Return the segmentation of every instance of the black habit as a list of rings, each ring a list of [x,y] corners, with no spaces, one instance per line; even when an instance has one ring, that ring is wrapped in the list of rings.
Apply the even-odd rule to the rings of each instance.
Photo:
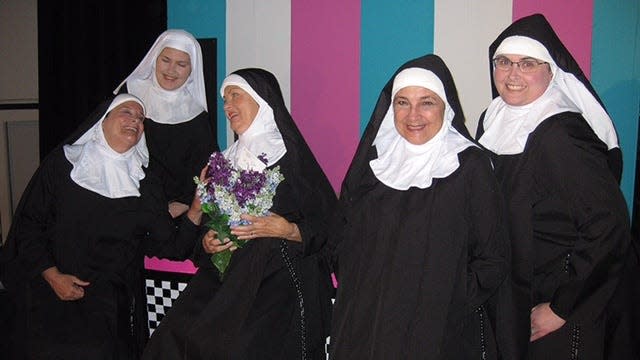
[[[403,191],[386,186],[372,172],[368,162],[378,156],[376,147],[372,145],[384,117],[392,102],[391,95],[393,82],[397,74],[407,68],[423,68],[436,74],[444,85],[447,100],[455,113],[453,125],[459,133],[468,136],[452,76],[440,57],[428,55],[403,64],[382,90],[374,112],[343,183],[339,209],[329,248],[336,247],[338,286],[331,333],[330,355],[332,359],[466,359],[495,358],[495,344],[483,304],[501,283],[507,271],[508,253],[505,236],[502,198],[488,158],[478,146],[470,146],[458,154],[459,167],[446,178],[434,178],[432,185],[424,189],[413,187]]]
[[[33,176],[20,201],[5,245],[1,252],[2,281],[9,291],[17,311],[12,336],[12,359],[137,359],[142,350],[138,345],[147,330],[144,316],[139,316],[145,302],[141,273],[144,253],[164,257],[185,257],[192,252],[197,235],[197,227],[185,217],[179,219],[177,229],[167,211],[160,178],[152,168],[145,169],[145,177],[140,183],[140,197],[109,198],[79,186],[69,177],[73,165],[66,159],[62,144],[71,144],[96,123],[108,109],[109,101],[102,106],[66,141],[51,152],[44,160]],[[61,301],[41,275],[44,270],[56,265],[60,272],[73,275],[91,284],[85,288],[85,297],[75,301]]]
[[[502,355],[506,359],[631,359],[627,324],[620,323],[620,309],[612,309],[610,302],[620,280],[630,239],[629,219],[625,202],[618,185],[622,166],[620,148],[609,149],[597,136],[581,114],[573,112],[564,112],[548,117],[530,133],[522,153],[510,155],[493,155],[495,170],[507,203],[512,254],[512,275],[497,301],[497,336]],[[575,75],[593,95],[597,102],[602,103],[577,64],[543,16],[538,14],[518,20],[504,31],[489,48],[489,59],[493,58],[496,49],[505,38],[516,35],[529,37],[542,43],[561,70]],[[529,343],[531,307],[548,301],[555,314],[567,321],[562,327],[538,340]],[[616,341],[620,341],[618,349],[611,348],[609,327],[617,328]],[[479,140],[485,131],[483,113],[476,136]],[[493,97],[500,96],[493,84]]]
[[[206,91],[203,66],[203,58],[199,42],[187,31],[176,29],[169,29],[160,34],[146,55],[134,70],[115,91],[120,92],[128,92],[141,98],[145,104],[149,118],[145,121],[145,131],[151,162],[162,168],[165,175],[163,179],[164,190],[168,201],[190,204],[193,198],[195,189],[193,177],[198,176],[206,164],[210,154],[218,149],[211,126],[210,115],[207,111]],[[177,76],[174,70],[163,70],[156,65],[167,60],[160,56],[165,48],[170,48],[188,55],[191,71],[181,86],[176,89],[163,89],[158,80],[166,75]],[[197,109],[203,109],[199,114]]]
[[[204,111],[192,119],[178,124],[163,124],[150,119],[145,119],[145,134],[150,155],[150,161],[161,168],[164,173],[163,184],[166,197],[169,202],[176,201],[187,205],[191,203],[195,190],[194,176],[198,176],[206,164],[211,153],[218,150],[211,127],[208,112]]]
[[[201,254],[198,263],[198,271],[178,300],[153,334],[143,356],[146,359],[299,359],[322,359],[326,358],[324,346],[329,329],[332,287],[328,267],[318,253],[326,240],[327,227],[326,218],[336,202],[334,192],[286,108],[276,78],[269,72],[259,69],[245,69],[233,72],[246,80],[256,93],[266,101],[273,110],[276,123],[288,152],[273,166],[279,166],[285,180],[278,186],[271,211],[298,225],[302,238],[302,244],[277,238],[267,238],[252,240],[234,252],[223,282],[219,280],[218,273],[207,255]]]

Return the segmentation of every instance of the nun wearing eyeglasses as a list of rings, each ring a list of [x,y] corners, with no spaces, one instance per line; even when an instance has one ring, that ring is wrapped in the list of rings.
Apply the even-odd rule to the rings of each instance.
[[[630,241],[629,218],[626,205],[618,185],[622,167],[621,154],[614,126],[601,101],[577,64],[543,16],[536,14],[516,21],[498,36],[489,48],[494,99],[483,115],[476,135],[482,145],[492,152],[495,170],[507,202],[512,255],[512,270],[508,293],[497,303],[497,326],[498,340],[507,359],[579,359],[630,358],[622,355],[610,356],[610,327],[621,327],[619,314],[612,310],[612,299],[622,276]],[[631,344],[620,339],[615,342],[623,347],[631,348]]]
[[[143,267],[143,254],[186,257],[193,251],[197,238],[201,212],[197,202],[176,222],[167,213],[160,180],[149,162],[144,133],[145,108],[139,99],[129,94],[122,94],[100,106],[79,129],[45,158],[33,176],[19,203],[5,244],[0,250],[0,274],[15,307],[15,321],[12,328],[7,323],[11,353],[3,355],[10,359],[137,359],[142,352],[141,345],[148,333],[144,305],[143,282],[140,274]]]
[[[338,286],[330,339],[330,358],[335,359],[467,359],[495,358],[495,344],[483,304],[502,282],[507,272],[507,253],[502,198],[487,155],[469,139],[453,79],[446,65],[435,55],[426,55],[403,64],[382,90],[372,116],[343,183],[337,218],[331,234],[330,248],[334,250]]]

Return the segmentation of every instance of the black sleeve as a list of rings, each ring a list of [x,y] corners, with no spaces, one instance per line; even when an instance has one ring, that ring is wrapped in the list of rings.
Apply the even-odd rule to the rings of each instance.
[[[280,168],[285,178],[289,188],[283,191],[291,192],[294,200],[297,214],[294,220],[299,229],[301,235],[303,248],[303,257],[318,253],[323,247],[327,241],[329,216],[335,205],[336,197],[333,189],[317,164],[306,163],[301,159],[294,159],[287,162],[294,165]],[[293,158],[298,154],[291,154]],[[316,160],[308,160],[311,162]]]
[[[302,190],[303,198],[302,197],[303,211],[303,216],[297,224],[300,231],[303,242],[303,253],[305,256],[317,253],[326,243],[329,230],[328,219],[331,210],[335,204],[335,195],[332,189],[316,187]]]
[[[567,264],[566,272],[569,279],[556,290],[551,301],[551,308],[556,314],[565,319],[573,315],[591,317],[596,317],[601,314],[618,284],[625,257],[630,241],[630,234],[626,204],[616,181],[608,166],[606,148],[595,136],[582,117],[578,113],[555,122],[548,132],[549,136],[544,140],[547,146],[541,147],[539,164],[545,164],[545,169],[538,169],[536,173],[545,175],[538,181],[546,183],[548,188],[554,188],[558,197],[563,197],[567,202],[567,210],[578,234],[578,238],[572,249]]]
[[[486,302],[491,295],[495,292],[505,278],[508,270],[509,256],[510,250],[507,239],[505,211],[505,204],[496,179],[493,173],[488,156],[476,156],[481,150],[474,148],[465,152],[475,152],[473,157],[467,161],[471,168],[471,176],[467,176],[465,198],[468,199],[467,216],[470,227],[468,254],[467,287],[470,308],[474,309]]]
[[[39,275],[46,269],[56,265],[51,250],[51,234],[53,230],[56,217],[56,210],[55,203],[58,198],[56,178],[69,175],[61,172],[66,168],[59,161],[62,156],[60,152],[54,152],[45,159],[33,176],[23,194],[13,220],[3,252],[3,261],[12,264],[7,267],[7,278],[12,277],[12,279],[3,279],[5,285],[12,281],[27,280]]]
[[[158,173],[154,167],[146,170],[146,177],[141,188],[141,193],[144,197],[143,202],[144,222],[140,231],[144,244],[144,250],[146,255],[175,260],[184,260],[190,257],[199,243],[199,226],[192,223],[185,213],[176,219],[171,218],[167,208],[167,202]]]

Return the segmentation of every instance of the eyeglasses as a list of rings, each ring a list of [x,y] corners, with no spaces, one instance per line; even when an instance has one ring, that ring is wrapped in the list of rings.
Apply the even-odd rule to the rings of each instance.
[[[532,59],[526,59],[516,62],[512,61],[505,57],[498,57],[492,60],[495,68],[502,71],[509,71],[514,63],[519,68],[522,73],[531,73],[537,70],[538,66],[543,64],[547,64],[547,62],[542,62]]]

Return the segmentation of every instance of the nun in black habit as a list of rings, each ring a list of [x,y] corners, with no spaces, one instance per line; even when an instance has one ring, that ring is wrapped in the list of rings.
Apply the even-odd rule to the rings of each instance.
[[[257,156],[266,155],[268,167],[279,166],[284,179],[277,188],[270,217],[247,217],[251,224],[234,228],[233,233],[249,242],[234,252],[222,282],[208,255],[201,256],[197,262],[199,269],[172,309],[154,332],[144,354],[144,359],[326,359],[325,340],[329,330],[332,287],[328,267],[319,255],[319,251],[325,243],[327,231],[326,219],[336,201],[334,192],[286,108],[277,80],[271,73],[261,69],[242,69],[231,74],[223,82],[221,91],[225,104],[224,108],[232,129],[240,137],[223,154],[234,166],[244,169],[265,166]],[[203,249],[210,253],[221,251],[232,243],[223,245],[210,230],[203,240]]]
[[[176,29],[168,29],[160,35],[135,70],[114,90],[114,94],[121,92],[127,92],[140,98],[146,106],[145,134],[151,159],[165,171],[164,182],[165,191],[169,204],[169,210],[174,217],[186,211],[194,195],[195,185],[192,179],[206,164],[209,155],[217,148],[209,119],[204,80],[202,51],[198,41],[187,31]]]
[[[630,242],[629,219],[625,202],[618,185],[622,167],[621,155],[614,126],[601,101],[577,64],[543,16],[536,14],[516,21],[498,36],[489,48],[494,99],[481,118],[477,134],[480,143],[492,152],[497,175],[507,203],[512,254],[512,272],[508,290],[497,302],[497,336],[505,359],[622,359],[631,358],[628,328],[622,321],[621,311],[628,305],[621,301],[611,302],[622,275]]]
[[[140,274],[145,253],[166,257],[187,257],[194,249],[201,212],[197,201],[179,220],[177,229],[167,210],[160,180],[150,165],[143,132],[144,108],[140,99],[128,94],[122,94],[100,106],[74,134],[45,158],[33,176],[19,203],[5,246],[1,249],[2,281],[7,288],[17,311],[11,335],[12,351],[8,359],[136,359],[143,349],[138,345],[146,327],[143,316],[138,316],[145,300],[142,293],[143,283]]]
[[[437,55],[427,55],[408,62],[401,66],[384,88],[343,183],[337,221],[331,234],[330,249],[337,246],[338,287],[331,332],[330,357],[334,359],[468,359],[495,358],[495,345],[483,305],[500,284],[507,272],[508,252],[505,235],[502,198],[487,155],[469,139],[453,79],[444,62]]]

